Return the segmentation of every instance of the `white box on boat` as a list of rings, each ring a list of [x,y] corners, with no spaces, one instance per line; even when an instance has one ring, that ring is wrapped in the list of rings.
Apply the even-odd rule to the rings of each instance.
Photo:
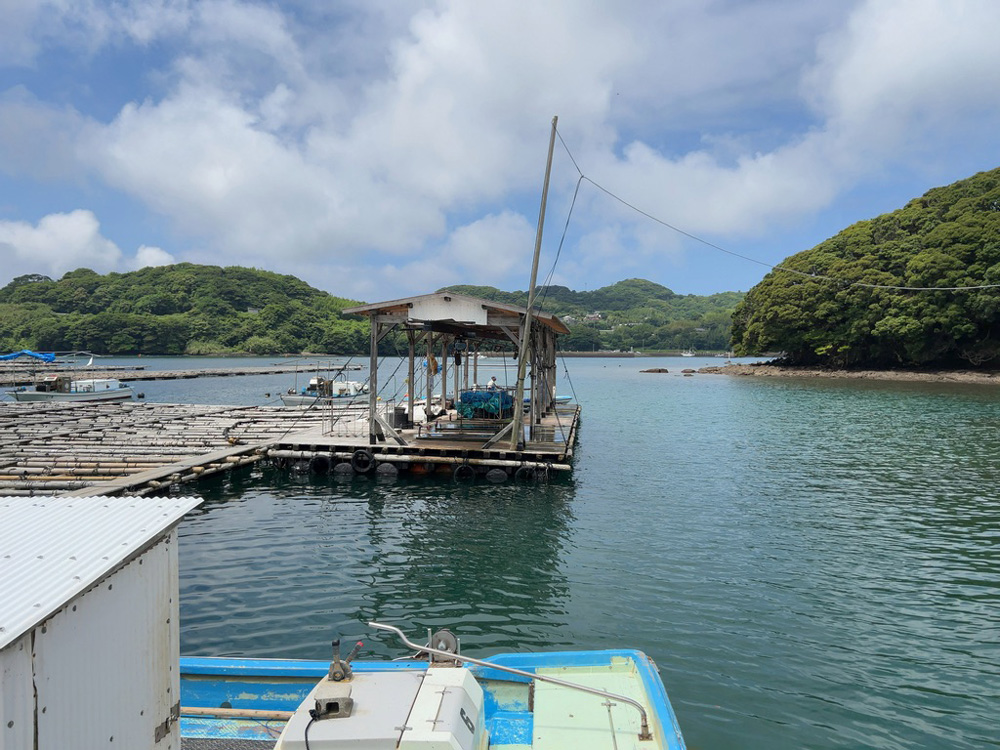
[[[476,750],[478,746],[485,747],[488,736],[483,727],[483,690],[468,669],[442,667],[438,666],[428,670],[407,721],[407,725],[399,744],[399,750]]]

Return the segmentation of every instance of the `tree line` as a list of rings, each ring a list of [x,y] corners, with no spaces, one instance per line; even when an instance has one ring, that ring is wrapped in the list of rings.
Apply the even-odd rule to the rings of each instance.
[[[368,322],[355,316],[343,316],[342,309],[358,303],[329,295],[294,277],[239,267],[218,267],[183,263],[165,267],[145,268],[131,273],[102,275],[85,268],[69,272],[57,281],[41,275],[19,276],[0,291],[0,349],[7,351],[28,348],[40,351],[87,351],[104,354],[199,354],[312,352],[358,354],[368,351]]]
[[[35,274],[18,277],[0,290],[0,352],[26,348],[41,351],[86,351],[102,354],[266,354],[306,352],[357,355],[367,353],[369,342],[368,320],[341,312],[358,303],[317,290],[295,277],[241,267],[219,267],[185,263],[130,272],[101,275],[89,269],[76,269],[57,280]],[[545,310],[564,317],[572,333],[559,339],[563,351],[694,348],[723,349],[727,348],[731,313],[742,294],[728,293],[706,297],[679,295],[651,281],[632,279],[596,290],[582,293],[556,286],[539,288],[538,300]],[[523,306],[527,304],[527,292],[506,292],[490,287],[451,287],[452,291]],[[379,349],[384,355],[405,352],[405,343],[389,335]]]

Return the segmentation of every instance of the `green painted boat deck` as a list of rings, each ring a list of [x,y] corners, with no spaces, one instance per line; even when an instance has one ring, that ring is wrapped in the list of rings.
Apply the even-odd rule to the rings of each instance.
[[[661,747],[659,727],[653,727],[654,741],[639,741],[641,715],[632,705],[612,702],[601,696],[582,692],[538,681],[535,685],[532,748],[536,750],[555,750],[560,749],[585,750],[589,748],[646,749]],[[654,716],[640,678],[632,663],[623,659],[615,659],[611,665],[591,667],[539,668],[537,673],[622,695],[638,701],[646,708],[651,723]]]

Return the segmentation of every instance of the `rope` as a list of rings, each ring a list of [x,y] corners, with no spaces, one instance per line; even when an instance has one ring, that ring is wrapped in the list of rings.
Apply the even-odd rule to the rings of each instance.
[[[580,176],[577,185],[577,192],[581,181],[585,180],[603,193],[639,214],[679,234],[708,247],[731,256],[760,265],[774,271],[781,271],[807,278],[831,281],[849,287],[857,287],[895,291],[971,291],[1000,288],[1000,283],[964,286],[932,287],[877,284],[840,279],[831,276],[801,271],[780,265],[774,265],[727,249],[669,223],[641,209],[598,183],[583,173],[558,130],[559,139]],[[574,204],[576,199],[576,193],[574,193]]]
[[[553,275],[561,253],[567,233],[570,221],[584,176],[581,174],[577,182],[562,234],[559,243],[554,261],[543,283],[543,288],[542,299],[538,304],[539,310],[543,309],[544,303],[550,284]]]

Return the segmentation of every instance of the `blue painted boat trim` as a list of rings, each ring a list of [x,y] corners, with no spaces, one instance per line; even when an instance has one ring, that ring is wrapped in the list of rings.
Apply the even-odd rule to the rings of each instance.
[[[251,659],[220,657],[180,657],[180,674],[206,675],[292,677],[312,677],[319,678],[329,673],[330,661],[262,659]],[[368,672],[404,670],[424,670],[429,665],[424,661],[354,661],[351,666],[357,672]]]
[[[258,708],[280,710],[295,710],[317,681],[328,673],[329,661],[224,658],[216,657],[181,657],[180,664],[183,706],[218,706],[225,700],[235,708]],[[652,730],[664,738],[666,748],[684,750],[685,746],[677,720],[669,701],[665,687],[652,660],[641,651],[626,649],[611,650],[497,654],[482,660],[530,672],[543,668],[607,666],[615,659],[625,659],[634,663],[650,702]],[[531,713],[498,706],[495,699],[487,693],[489,723],[493,736],[502,743],[519,743],[532,736]],[[356,672],[423,671],[428,665],[425,661],[356,661],[351,665]],[[473,664],[469,669],[479,680],[528,683],[529,678]]]

